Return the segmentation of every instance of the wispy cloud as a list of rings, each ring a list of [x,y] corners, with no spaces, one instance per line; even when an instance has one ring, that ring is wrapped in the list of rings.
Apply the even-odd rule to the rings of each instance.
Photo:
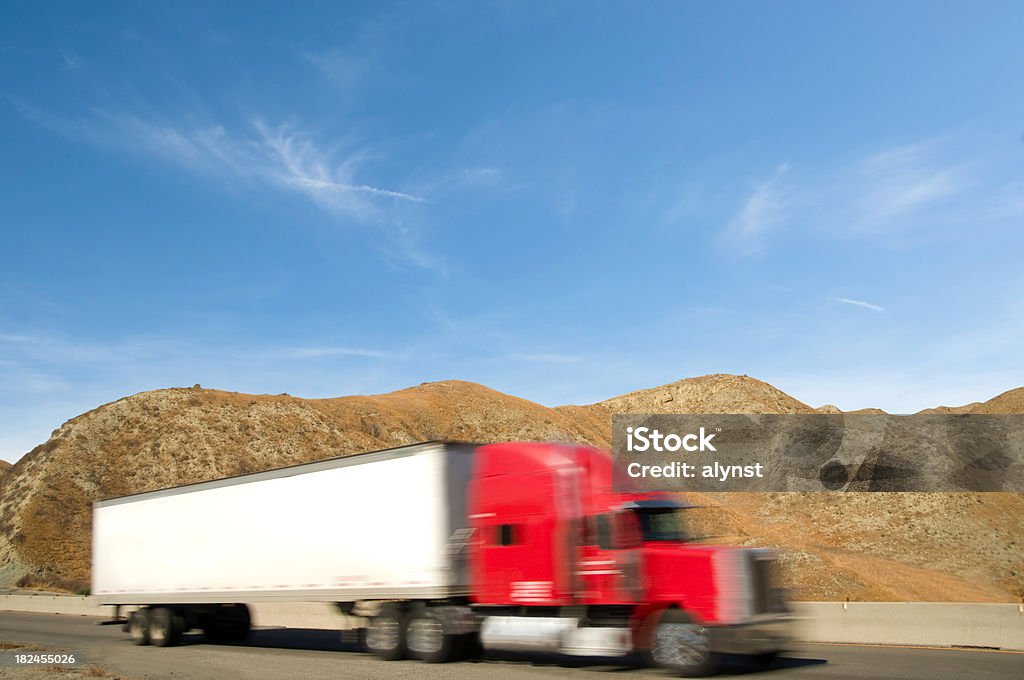
[[[33,343],[38,342],[38,339],[32,336],[15,334],[0,333],[0,342],[9,343]]]
[[[336,47],[317,52],[304,51],[300,54],[306,61],[317,69],[330,83],[346,88],[351,88],[362,80],[368,69],[368,59],[350,50]]]
[[[284,349],[279,354],[285,358],[302,359],[316,359],[342,356],[364,358],[388,360],[408,357],[398,353],[382,350],[354,347],[330,346],[320,346],[318,347],[297,347]]]
[[[584,357],[575,355],[569,355],[553,353],[514,353],[509,356],[510,360],[519,361],[541,363],[552,363],[561,364],[578,363],[584,360]]]
[[[82,69],[82,60],[75,52],[64,52],[61,56],[64,70],[72,71]]]
[[[316,191],[363,192],[380,196],[395,198],[416,202],[426,202],[426,199],[401,192],[374,187],[367,185],[356,185],[334,182],[327,180],[301,176],[297,177],[286,177],[285,182]]]
[[[235,360],[263,362],[284,359],[315,359],[335,357],[349,357],[385,360],[405,360],[412,356],[407,352],[345,344],[328,344],[271,346],[242,348],[231,346],[209,345],[178,337],[143,336],[127,337],[107,342],[49,334],[35,335],[3,333],[0,337],[0,343],[5,344],[5,350],[15,361],[8,359],[12,364],[22,363],[37,367],[73,364],[81,366],[106,366],[130,363],[155,363],[170,359],[176,362],[184,357],[201,355],[206,358],[220,361]]]
[[[457,192],[484,190],[491,190],[505,193],[513,191],[519,188],[516,184],[509,182],[505,174],[498,167],[473,165],[458,167],[444,171],[429,169],[417,180],[413,184],[416,194],[425,194],[436,197],[445,197]]]
[[[884,312],[886,311],[884,307],[870,303],[865,301],[847,298],[836,298],[836,301],[845,304],[859,307],[871,310],[877,312]]]
[[[459,185],[478,185],[493,186],[498,184],[502,180],[502,175],[501,171],[493,167],[469,167],[461,170],[458,174]]]
[[[947,136],[883,148],[844,161],[807,168],[796,174],[788,164],[779,165],[769,177],[757,184],[719,235],[720,243],[740,258],[760,251],[783,223],[814,238],[826,235],[844,238],[867,238],[897,245],[915,244],[953,229],[977,229],[996,222],[1016,219],[1024,215],[1024,194],[1020,182],[990,181],[1009,161],[977,139]]]
[[[262,169],[267,178],[283,187],[299,191],[324,208],[343,215],[357,215],[365,218],[370,208],[359,196],[388,198],[417,203],[425,202],[424,198],[398,191],[355,182],[355,169],[364,158],[358,153],[353,153],[340,161],[333,160],[313,142],[309,135],[288,126],[271,127],[258,118],[252,124],[259,136],[254,147],[264,154],[269,163]],[[237,144],[232,144],[223,156],[230,158],[235,155]]]
[[[368,82],[378,82],[383,78],[387,78],[387,70],[381,67],[381,63],[394,48],[396,41],[401,39],[395,30],[394,17],[382,16],[370,20],[362,25],[350,41],[343,45],[334,45],[324,48],[301,48],[297,50],[300,57],[319,72],[332,85],[339,88],[349,90]]]
[[[381,248],[381,257],[390,264],[411,263],[423,269],[435,271],[445,277],[449,272],[449,265],[444,259],[425,247],[421,242],[419,232],[403,224],[399,219],[388,228],[387,248]]]
[[[856,165],[850,181],[857,194],[853,199],[861,208],[862,213],[857,225],[862,231],[890,227],[898,220],[937,205],[963,192],[970,182],[964,168],[939,162],[935,157],[936,141],[892,148],[865,158]]]
[[[388,242],[390,257],[422,268],[441,269],[440,259],[423,248],[409,232],[409,226],[397,225],[389,209],[396,203],[422,204],[428,201],[425,197],[392,188],[373,185],[357,180],[357,171],[369,155],[364,151],[349,148],[347,153],[333,152],[316,143],[310,134],[292,125],[272,125],[259,118],[252,120],[249,131],[229,132],[224,126],[181,127],[132,115],[95,110],[85,117],[64,118],[36,108],[20,100],[12,100],[22,116],[63,136],[103,147],[155,158],[197,173],[225,176],[268,186],[300,195],[340,219],[372,223],[381,227],[381,235]]]
[[[762,247],[762,240],[766,233],[785,219],[788,206],[786,198],[777,186],[778,180],[790,170],[787,162],[777,166],[770,177],[756,186],[739,211],[729,222],[722,233],[722,238],[727,246],[738,256],[751,255]]]

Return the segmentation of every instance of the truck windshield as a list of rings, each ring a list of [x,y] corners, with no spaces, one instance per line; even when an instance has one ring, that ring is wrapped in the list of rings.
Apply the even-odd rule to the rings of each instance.
[[[644,541],[673,541],[680,542],[688,540],[684,527],[680,510],[676,508],[637,508],[633,509],[640,521]]]

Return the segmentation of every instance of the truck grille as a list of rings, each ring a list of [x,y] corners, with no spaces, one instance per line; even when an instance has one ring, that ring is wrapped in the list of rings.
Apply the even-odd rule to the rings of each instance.
[[[780,612],[782,606],[778,591],[774,588],[774,556],[771,551],[758,549],[725,551],[717,555],[714,562],[719,616],[724,622],[735,623],[744,621],[753,616]]]

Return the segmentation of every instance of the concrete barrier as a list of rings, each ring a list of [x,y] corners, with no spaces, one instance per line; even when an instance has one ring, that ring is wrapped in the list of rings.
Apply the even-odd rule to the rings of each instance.
[[[799,617],[799,637],[805,641],[928,646],[961,646],[1024,650],[1024,605],[1009,604],[907,603],[861,603],[804,602],[792,604]]]
[[[47,613],[90,616],[110,616],[112,609],[108,607],[101,607],[90,597],[60,595],[34,594],[30,595],[12,594],[0,595],[0,610],[11,611]]]
[[[335,629],[347,629],[352,627],[355,622],[352,617],[347,617],[340,613],[334,605],[329,603],[271,603],[250,605],[254,625],[261,626],[296,628]]]
[[[798,618],[797,635],[800,640],[814,642],[984,647],[1024,651],[1024,605],[1004,604],[914,603],[868,603],[800,602],[791,604]],[[270,603],[251,605],[255,625],[271,627],[342,629],[349,628],[352,622],[328,603]],[[93,598],[76,596],[0,594],[0,610],[111,617],[113,607],[97,605]]]

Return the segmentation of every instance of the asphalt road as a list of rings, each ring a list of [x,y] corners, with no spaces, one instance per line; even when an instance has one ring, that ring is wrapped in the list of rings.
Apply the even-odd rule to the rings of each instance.
[[[194,679],[276,679],[286,678],[380,680],[394,678],[423,679],[525,680],[541,678],[572,680],[594,680],[614,674],[621,678],[669,677],[665,671],[610,661],[583,660],[571,657],[488,656],[485,660],[432,665],[410,661],[384,662],[356,651],[333,631],[290,629],[256,629],[248,642],[234,645],[208,644],[200,633],[188,635],[182,645],[174,648],[134,647],[118,626],[98,626],[96,618],[7,612],[0,612],[0,643],[32,643],[51,649],[78,652],[88,664],[97,664],[113,675],[130,678]],[[986,651],[843,645],[803,644],[767,668],[730,658],[721,676],[769,680],[795,678],[941,680],[1024,678],[1024,653]],[[45,678],[51,674],[0,667],[0,678]],[[64,673],[53,673],[52,677],[69,677]]]

